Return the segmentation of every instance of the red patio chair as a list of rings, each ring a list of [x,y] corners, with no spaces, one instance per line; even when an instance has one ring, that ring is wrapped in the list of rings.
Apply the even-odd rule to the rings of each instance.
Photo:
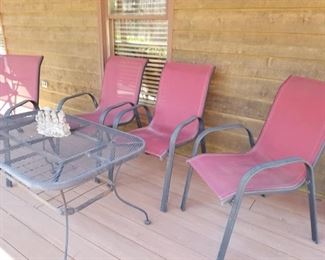
[[[6,114],[25,112],[33,108],[38,109],[39,95],[40,67],[44,56],[11,55],[0,55],[0,117]]]
[[[290,76],[282,85],[276,97],[263,129],[255,145],[250,131],[241,125],[226,125],[208,129],[201,133],[196,140],[193,151],[193,158],[188,160],[190,165],[180,209],[185,210],[185,205],[188,194],[193,168],[218,197],[223,202],[233,202],[231,210],[217,259],[224,259],[229,242],[235,223],[243,196],[249,194],[263,194],[296,190],[303,184],[307,183],[308,190],[311,224],[312,240],[317,243],[318,239],[316,216],[315,191],[313,168],[325,147],[325,82],[294,76]],[[247,131],[252,149],[246,153],[238,154],[215,154],[209,153],[197,155],[200,140],[210,133],[223,130],[235,129],[242,128]]]
[[[171,62],[167,62],[162,72],[157,99],[154,116],[152,120],[147,108],[143,105],[138,105],[130,109],[120,113],[116,118],[113,127],[117,127],[120,118],[128,111],[137,109],[141,107],[145,107],[150,123],[148,126],[131,131],[132,134],[142,137],[146,143],[146,153],[158,157],[162,159],[168,155],[166,171],[164,179],[163,193],[161,203],[161,211],[167,211],[167,205],[170,185],[172,172],[174,155],[176,146],[182,145],[194,139],[199,131],[203,129],[203,122],[201,118],[203,113],[208,88],[213,69],[213,65],[204,65],[181,63]],[[201,144],[204,150],[204,143]]]
[[[13,113],[20,113],[29,111],[33,109],[39,109],[39,91],[40,71],[40,67],[44,56],[13,55],[0,55],[0,118],[4,116],[8,116]],[[12,182],[6,178],[6,187],[12,187]]]
[[[94,95],[90,93],[86,92],[79,93],[71,96],[66,97],[59,101],[57,107],[57,111],[61,110],[66,101],[80,96],[87,95],[91,98],[96,110],[90,113],[86,113],[77,115],[88,120],[101,123],[110,126],[112,125],[114,117],[122,110],[131,106],[137,104],[141,85],[142,77],[147,60],[143,58],[139,58],[118,56],[112,56],[107,60],[103,79],[100,99],[98,103]],[[120,124],[124,124],[132,120],[135,115],[131,112],[123,116]]]

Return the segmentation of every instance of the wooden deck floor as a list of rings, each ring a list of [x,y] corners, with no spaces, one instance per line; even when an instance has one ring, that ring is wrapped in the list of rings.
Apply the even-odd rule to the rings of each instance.
[[[138,204],[149,212],[152,224],[148,226],[143,224],[143,216],[139,213],[118,201],[115,196],[111,194],[70,217],[70,234],[69,255],[70,259],[186,259],[215,259],[229,211],[229,205],[221,206],[217,199],[196,175],[193,180],[187,211],[183,212],[178,208],[183,187],[186,169],[183,157],[178,156],[176,160],[168,213],[161,213],[159,209],[164,163],[155,158],[144,155],[122,166],[118,182],[119,191],[122,196]],[[302,192],[294,192],[289,195],[276,195],[265,198],[257,196],[247,197],[243,203],[227,255],[227,259],[325,259],[325,201],[318,198],[318,213],[320,244],[316,245],[310,240],[310,227],[306,194]],[[62,259],[64,243],[64,218],[37,201],[26,191],[18,186],[8,190],[2,183],[0,194],[0,236],[0,259]],[[92,189],[94,183],[90,182],[69,192],[68,197],[82,194],[80,200],[98,191]],[[83,193],[90,189],[91,193]],[[102,185],[99,189],[106,188]]]

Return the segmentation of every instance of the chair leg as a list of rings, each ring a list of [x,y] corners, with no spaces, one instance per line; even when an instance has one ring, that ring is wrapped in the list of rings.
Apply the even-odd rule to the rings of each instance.
[[[202,153],[206,153],[206,148],[205,139],[203,138],[200,143],[201,147],[201,151]]]
[[[6,178],[6,187],[12,188],[13,186],[13,185],[12,181]]]
[[[310,215],[311,227],[312,239],[317,245],[318,241],[318,237],[317,220],[316,203],[315,186],[314,177],[313,173],[311,169],[308,169],[307,178],[306,182],[307,182],[308,191],[309,207]]]
[[[226,227],[224,233],[223,237],[219,250],[217,258],[217,260],[223,260],[225,256],[229,243],[234,227],[239,211],[239,210],[241,203],[243,194],[236,194],[235,198],[234,199],[230,214],[229,215]]]
[[[180,208],[181,208],[182,211],[185,211],[186,207],[186,203],[188,196],[189,189],[190,185],[193,172],[193,168],[190,166],[188,170],[186,181],[183,194]]]
[[[202,118],[199,118],[199,131],[198,135],[199,134],[204,131],[205,127],[204,126],[204,122]],[[205,138],[202,138],[201,143],[200,141],[201,151],[202,153],[206,153],[206,147]]]
[[[171,150],[173,151],[169,151],[167,160],[166,171],[164,179],[163,190],[161,202],[160,211],[165,212],[167,212],[167,207],[169,194],[171,179],[172,174],[173,164],[175,149]]]
[[[111,181],[113,181],[114,175],[114,167],[109,167],[108,174],[108,179]]]
[[[136,122],[138,128],[141,128],[142,126],[142,125],[141,121],[140,116],[137,110],[135,110],[134,114],[135,112],[135,116]]]

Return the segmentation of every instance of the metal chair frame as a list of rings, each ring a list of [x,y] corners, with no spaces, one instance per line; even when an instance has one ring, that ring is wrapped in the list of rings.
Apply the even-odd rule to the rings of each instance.
[[[325,143],[324,143],[313,165],[312,165],[303,159],[298,157],[291,157],[259,164],[247,171],[242,177],[236,193],[233,197],[229,198],[227,202],[231,203],[232,207],[228,219],[221,244],[218,253],[217,260],[223,260],[225,256],[229,243],[237,218],[242,200],[244,195],[257,195],[255,194],[264,195],[270,193],[287,192],[295,190],[302,186],[304,184],[288,189],[284,189],[268,191],[259,191],[249,192],[245,191],[248,183],[253,177],[267,169],[283,167],[283,166],[293,164],[304,164],[307,172],[306,182],[308,190],[309,209],[310,213],[312,239],[317,245],[318,241],[317,217],[316,208],[315,182],[314,177],[314,168],[325,149]],[[193,148],[192,157],[196,156],[199,152],[199,146],[202,140],[209,134],[226,130],[239,129],[243,129],[247,132],[250,146],[253,147],[255,144],[253,136],[250,130],[241,124],[231,124],[206,129],[201,133],[199,135],[196,140]],[[193,168],[189,167],[187,175],[185,187],[180,208],[185,211],[186,207],[186,203],[188,196],[191,179],[193,172]]]

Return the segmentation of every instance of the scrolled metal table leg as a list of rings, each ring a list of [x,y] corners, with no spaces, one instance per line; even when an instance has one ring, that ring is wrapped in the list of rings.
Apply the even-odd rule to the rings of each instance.
[[[143,209],[131,203],[120,197],[120,196],[117,191],[116,186],[116,182],[120,167],[121,166],[118,166],[116,172],[114,180],[113,180],[111,188],[116,196],[119,200],[127,205],[136,209],[143,213],[145,216],[144,224],[145,223],[147,225],[151,224],[151,221],[148,216],[147,212]]]

